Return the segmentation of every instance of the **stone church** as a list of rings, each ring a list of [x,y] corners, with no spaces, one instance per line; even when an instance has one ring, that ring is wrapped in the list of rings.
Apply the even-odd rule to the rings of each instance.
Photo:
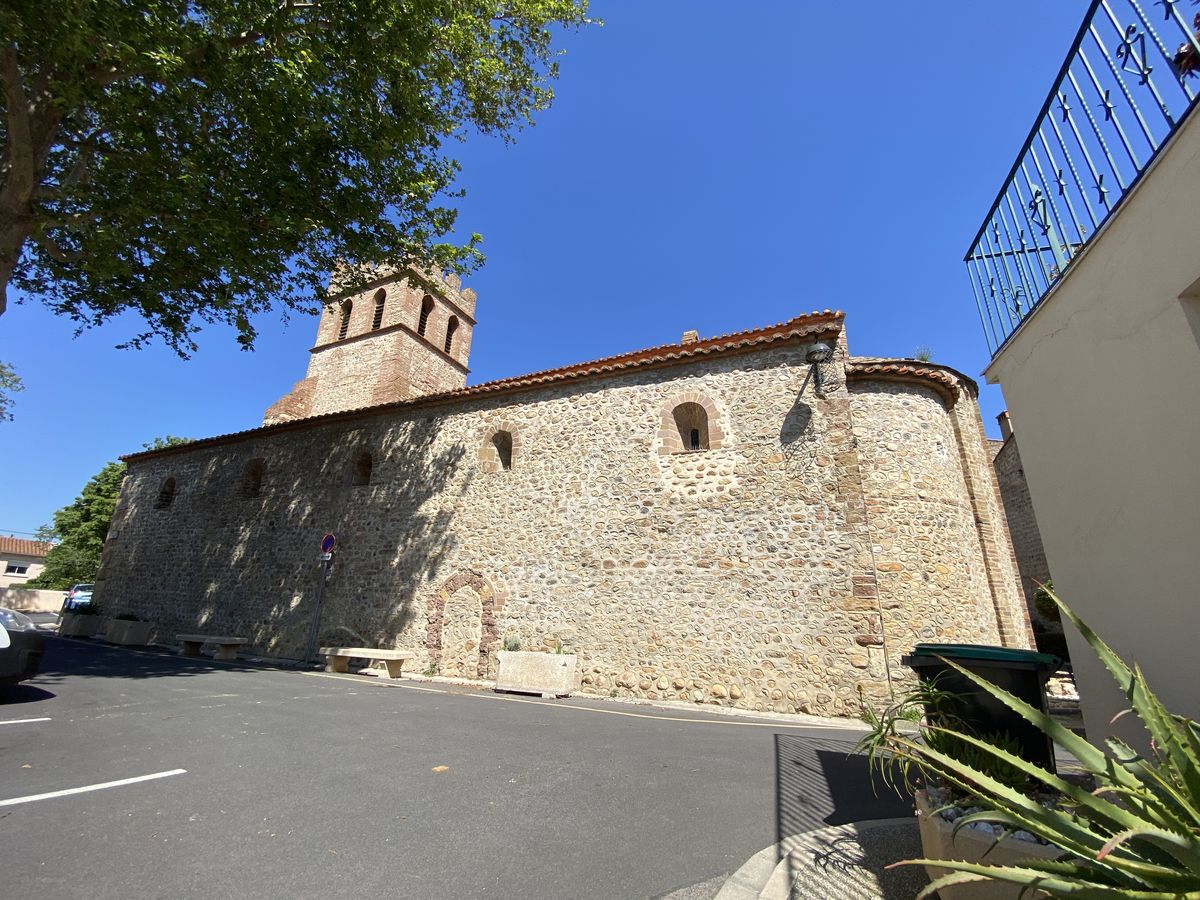
[[[267,411],[262,427],[132,456],[98,576],[96,600],[110,612],[130,611],[156,622],[162,639],[183,631],[246,636],[255,651],[282,657],[302,657],[320,576],[319,543],[327,531],[338,537],[322,602],[319,643],[410,649],[418,655],[411,668],[472,679],[493,679],[501,641],[513,637],[526,649],[563,645],[578,656],[578,691],[605,696],[676,699],[762,710],[856,716],[861,696],[886,697],[891,681],[907,676],[899,658],[918,641],[968,641],[1028,647],[1032,638],[972,379],[928,361],[850,357],[843,314],[827,310],[735,334],[704,338],[686,331],[679,342],[497,381],[466,385],[477,297],[456,280],[407,269],[381,278],[323,313],[304,379]]]

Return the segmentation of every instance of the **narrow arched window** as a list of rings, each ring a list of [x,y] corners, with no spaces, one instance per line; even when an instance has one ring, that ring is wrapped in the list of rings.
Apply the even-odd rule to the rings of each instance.
[[[371,454],[366,452],[361,452],[355,459],[351,473],[351,484],[357,486],[370,485],[373,466],[373,458]]]
[[[266,464],[262,458],[255,458],[248,462],[244,471],[241,487],[241,492],[244,497],[253,497],[261,494],[266,475]]]
[[[353,306],[352,302],[348,300],[341,305],[341,316],[338,334],[338,340],[345,339],[347,335]]]
[[[157,497],[155,505],[157,509],[164,509],[168,507],[172,504],[175,497],[176,489],[176,480],[172,477],[168,477],[161,484]]]
[[[428,325],[429,318],[434,308],[434,301],[431,296],[425,295],[423,299],[417,330],[418,335],[425,336]]]
[[[452,350],[454,338],[459,325],[459,321],[456,315],[451,317],[447,325],[444,347],[444,352],[449,355]]]
[[[492,443],[495,448],[502,470],[510,470],[512,467],[513,449],[513,441],[512,434],[507,431],[497,431],[492,438]]]
[[[705,450],[709,449],[709,434],[708,415],[703,406],[694,402],[685,402],[675,407],[673,415],[679,434],[682,447],[687,451],[692,452]]]
[[[386,299],[386,291],[383,289],[379,289],[374,296],[374,311],[372,323],[372,330],[377,330],[381,327],[383,319]]]

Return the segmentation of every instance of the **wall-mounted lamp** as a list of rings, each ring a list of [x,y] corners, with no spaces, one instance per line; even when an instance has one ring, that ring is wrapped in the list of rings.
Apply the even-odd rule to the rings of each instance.
[[[810,365],[816,394],[823,397],[822,390],[820,364],[829,362],[834,357],[834,350],[829,344],[823,341],[816,341],[807,351],[806,360]]]

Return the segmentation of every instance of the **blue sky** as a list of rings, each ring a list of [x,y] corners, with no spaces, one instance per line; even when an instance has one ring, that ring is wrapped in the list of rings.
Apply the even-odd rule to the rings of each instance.
[[[484,234],[488,264],[466,282],[480,294],[471,362],[473,383],[674,341],[688,328],[710,336],[777,322],[811,309],[842,308],[852,354],[906,356],[927,345],[937,360],[977,377],[989,356],[961,259],[1020,147],[1086,9],[1086,0],[1007,0],[1003,3],[921,2],[716,2],[712,0],[594,0],[593,10],[607,25],[567,35],[556,104],[512,145],[477,136],[454,148],[463,164],[460,227]],[[209,436],[257,426],[266,407],[303,377],[316,319],[263,317],[257,351],[243,354],[220,327],[202,333],[200,352],[186,362],[160,347],[139,351],[114,350],[138,325],[119,321],[74,339],[72,325],[29,300],[0,317],[0,354],[26,381],[11,423],[0,424],[0,467],[7,479],[0,507],[0,534],[32,531],[72,498],[104,463],[160,435]],[[998,388],[983,386],[981,401],[989,433],[1004,402]]]

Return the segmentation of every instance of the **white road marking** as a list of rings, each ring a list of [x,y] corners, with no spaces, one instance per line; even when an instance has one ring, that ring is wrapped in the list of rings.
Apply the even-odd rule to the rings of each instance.
[[[51,721],[50,717],[41,717],[37,718],[14,720],[0,721],[0,725],[19,724],[47,721]]]
[[[5,800],[0,800],[0,807],[8,806],[88,792],[122,786],[187,773],[184,768],[97,784]]]
[[[461,692],[412,685],[391,680],[366,680],[350,675],[302,671],[302,675],[352,681],[359,684],[443,694],[449,696],[541,705],[557,709],[624,717],[680,722],[692,724],[767,728],[842,731],[851,733],[865,730],[865,726],[837,722],[830,724],[796,723],[748,721],[732,717],[728,719],[712,719],[663,714],[651,714],[566,704],[561,701],[552,701],[487,693]]]

